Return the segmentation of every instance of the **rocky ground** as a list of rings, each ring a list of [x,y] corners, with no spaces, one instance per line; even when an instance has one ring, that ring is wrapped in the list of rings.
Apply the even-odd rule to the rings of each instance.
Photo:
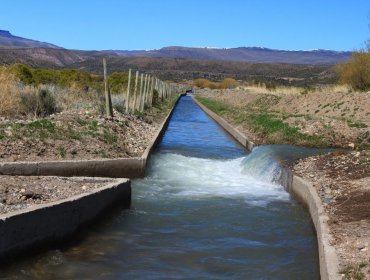
[[[43,118],[35,119],[24,118],[12,119],[0,118],[0,161],[40,161],[70,159],[91,159],[133,157],[140,157],[147,147],[172,107],[174,100],[167,100],[162,104],[152,108],[142,115],[124,114],[115,111],[113,120],[91,111],[65,111]],[[112,181],[108,179],[87,179],[52,177],[18,176],[0,176],[0,214],[6,213],[35,205],[59,200],[89,191]]]
[[[298,175],[313,183],[322,201],[324,208],[330,219],[329,223],[332,236],[332,244],[335,248],[339,257],[341,268],[341,273],[348,279],[370,279],[370,151],[356,151],[350,152],[338,151],[325,155],[317,156],[298,161],[293,168],[294,172]]]
[[[162,122],[169,111],[169,107],[163,110],[153,109],[150,114],[140,116],[115,112],[113,120],[98,115],[88,111],[66,111],[40,119],[20,119],[16,120],[0,119],[0,161],[37,161],[71,159],[90,159],[109,158],[132,157],[140,157],[143,153]]]
[[[52,202],[77,195],[90,192],[95,189],[103,186],[114,181],[113,179],[85,178],[45,177],[4,176],[0,176],[0,215],[17,210],[27,208],[34,205]]]
[[[370,92],[332,92],[328,91],[279,93],[279,91],[261,92],[252,88],[241,88],[233,90],[198,90],[199,95],[221,102],[229,107],[220,109],[221,115],[257,144],[266,143],[278,143],[287,140],[280,137],[272,138],[260,133],[249,125],[241,111],[262,112],[275,115],[275,119],[298,129],[301,133],[313,136],[317,136],[324,140],[320,144],[343,149],[332,153],[308,158],[297,161],[293,168],[295,173],[313,183],[330,219],[330,229],[333,237],[332,244],[336,249],[341,267],[341,273],[344,279],[370,279]]]

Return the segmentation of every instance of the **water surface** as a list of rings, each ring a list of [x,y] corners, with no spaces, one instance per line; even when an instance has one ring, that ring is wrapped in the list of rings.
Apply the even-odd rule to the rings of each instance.
[[[296,152],[288,146],[268,146],[260,147],[250,154],[206,116],[189,97],[183,97],[177,106],[168,128],[156,152],[152,157],[146,178],[132,181],[133,193],[132,210],[119,210],[83,235],[82,239],[65,247],[51,250],[15,264],[0,273],[1,279],[311,279],[319,279],[317,247],[313,228],[309,216],[303,208],[290,198],[281,186],[273,182],[279,175],[278,160],[289,154],[306,155],[310,151]]]

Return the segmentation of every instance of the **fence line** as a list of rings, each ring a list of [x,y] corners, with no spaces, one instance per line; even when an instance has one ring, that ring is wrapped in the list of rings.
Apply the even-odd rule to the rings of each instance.
[[[155,102],[163,102],[167,99],[175,95],[185,92],[190,87],[183,85],[163,81],[156,77],[136,71],[134,78],[131,71],[133,70],[129,69],[128,74],[128,80],[126,92],[123,87],[123,98],[125,113],[134,113],[138,112],[143,113],[148,108],[152,107]],[[104,82],[106,109],[106,115],[111,118],[113,117],[113,113],[111,97],[108,76],[106,59],[103,57]],[[139,82],[139,74],[140,76],[140,85]],[[134,83],[131,79],[135,79]],[[132,84],[133,86],[133,94],[132,91]]]

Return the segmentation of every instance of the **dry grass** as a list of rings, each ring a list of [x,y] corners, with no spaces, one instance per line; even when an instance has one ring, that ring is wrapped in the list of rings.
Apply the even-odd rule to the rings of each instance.
[[[36,96],[39,90],[45,89],[56,99],[57,106],[61,111],[66,110],[93,110],[101,112],[102,94],[94,90],[87,91],[73,85],[67,88],[63,88],[53,85],[25,86],[17,80],[15,76],[4,68],[0,68],[0,115],[4,117],[12,117],[30,115],[35,115],[35,113],[29,111],[22,100],[25,97]]]
[[[329,85],[321,86],[314,88],[308,88],[289,86],[278,86],[274,88],[268,88],[264,85],[249,85],[243,86],[237,88],[253,94],[271,94],[279,96],[292,95],[297,95],[313,93],[317,92],[324,93],[347,93],[350,91],[350,87],[346,85]]]
[[[20,102],[20,88],[15,79],[13,75],[4,71],[0,68],[0,114],[3,116],[13,116],[19,114],[21,109]]]
[[[206,79],[200,78],[202,79],[197,79],[193,81],[193,85],[203,89],[203,88],[216,89],[228,89],[237,87],[239,84],[239,82],[232,78],[224,78],[222,81],[218,82],[213,82]]]

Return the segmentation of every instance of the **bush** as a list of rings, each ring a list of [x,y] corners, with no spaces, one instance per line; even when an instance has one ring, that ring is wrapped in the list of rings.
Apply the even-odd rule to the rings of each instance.
[[[194,85],[200,88],[220,89],[234,88],[240,84],[234,79],[230,78],[225,78],[220,82],[214,82],[201,78],[203,79],[198,79],[194,80]]]
[[[25,65],[21,64],[15,64],[9,67],[9,71],[24,85],[29,85],[36,86],[43,85],[52,84],[59,87],[64,88],[72,87],[77,88],[81,91],[87,92],[90,88],[96,90],[102,90],[103,86],[103,78],[99,76],[84,72],[72,69],[55,70],[51,69],[33,69]]]
[[[40,116],[44,117],[57,112],[57,107],[55,97],[51,93],[51,92],[45,89],[40,89],[40,90],[27,93],[23,93],[21,96],[21,103],[23,107],[24,114],[32,114],[36,117]]]
[[[12,67],[11,65],[10,72],[13,74],[25,85],[29,85],[34,83],[34,81],[32,71],[28,66],[21,64],[14,64]]]
[[[219,84],[219,87],[224,89],[229,88],[234,88],[238,86],[239,84],[239,82],[232,78],[227,78],[223,79]]]
[[[20,109],[20,96],[19,92],[20,90],[18,84],[14,80],[14,74],[7,72],[5,67],[0,67],[0,115],[5,116],[13,116],[18,114]]]
[[[346,63],[341,64],[337,67],[339,74],[341,83],[350,85],[355,90],[365,91],[370,89],[370,50],[366,51],[353,52],[351,59]]]

